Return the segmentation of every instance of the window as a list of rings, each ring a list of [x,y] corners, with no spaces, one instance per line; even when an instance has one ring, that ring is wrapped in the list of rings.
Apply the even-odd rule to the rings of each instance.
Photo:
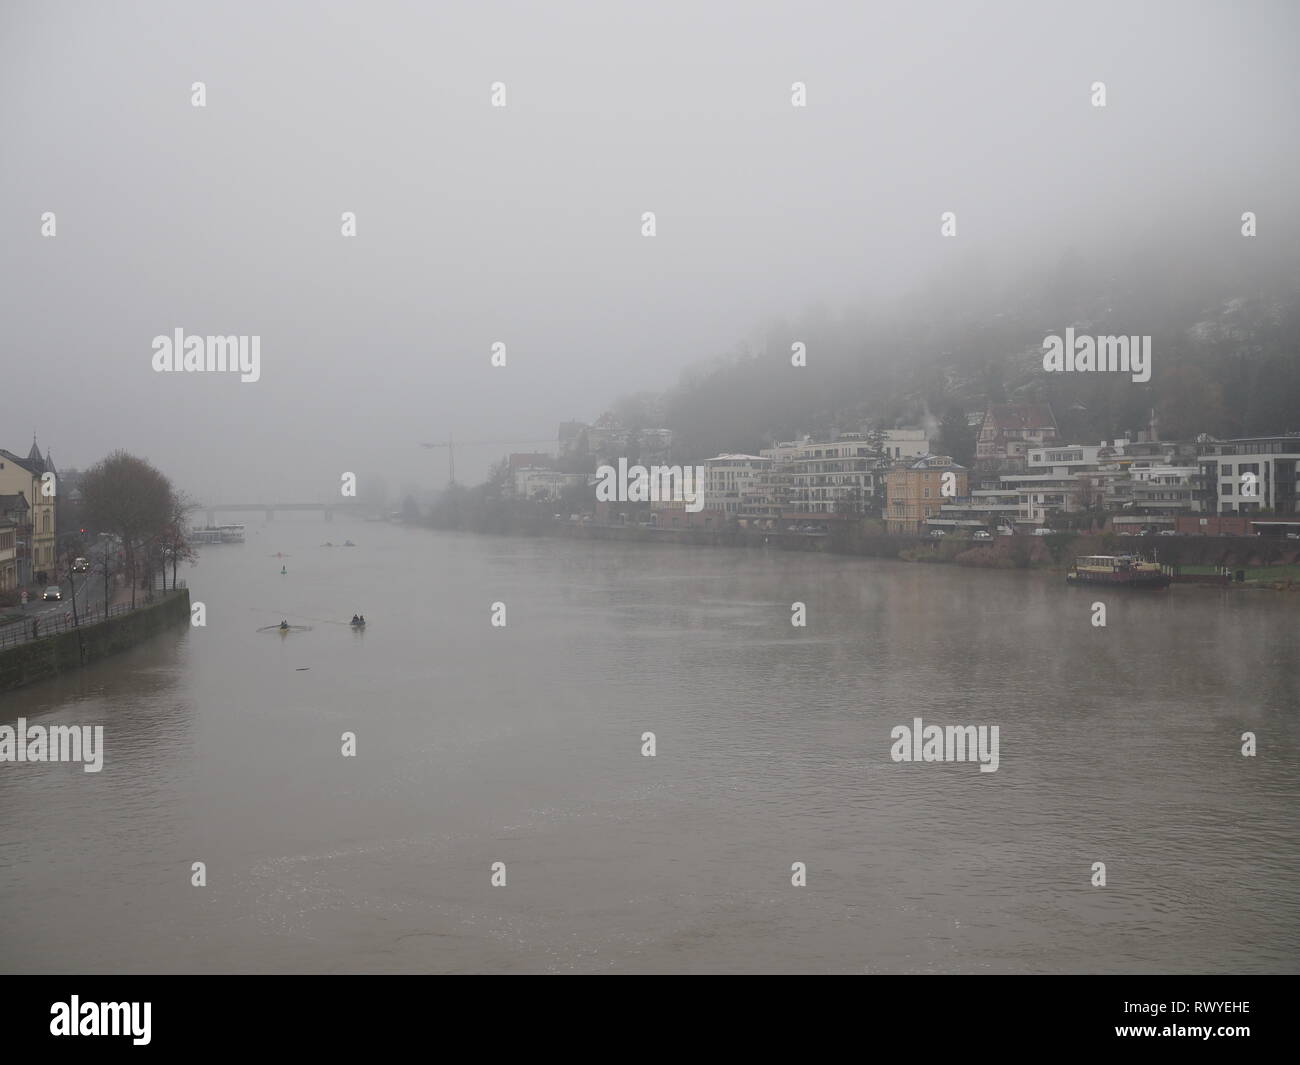
[[[1220,465],[1220,472],[1222,476],[1233,476],[1233,465],[1230,463],[1225,463]]]

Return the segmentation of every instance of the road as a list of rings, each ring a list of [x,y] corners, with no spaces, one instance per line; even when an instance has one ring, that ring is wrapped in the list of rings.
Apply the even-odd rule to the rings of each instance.
[[[26,605],[3,609],[0,613],[22,614],[22,619],[0,626],[0,644],[5,643],[5,638],[17,630],[29,631],[33,617],[43,622],[49,619],[57,619],[73,612],[72,598],[66,578],[58,584],[63,595],[60,600],[45,601],[41,598],[44,588],[28,589],[32,597]],[[102,571],[96,572],[102,549],[97,546],[88,557],[93,565],[90,572],[75,574],[76,606],[79,617],[97,607],[102,607],[104,602],[104,585]],[[110,586],[109,593],[113,594],[114,587]]]

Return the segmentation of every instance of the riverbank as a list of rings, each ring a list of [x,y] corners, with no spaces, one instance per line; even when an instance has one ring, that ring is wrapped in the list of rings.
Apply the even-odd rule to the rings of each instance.
[[[163,593],[152,603],[96,623],[77,626],[57,633],[0,650],[0,692],[8,691],[64,673],[139,644],[164,629],[188,622],[190,617],[190,602],[188,588]]]
[[[914,562],[997,569],[1039,569],[1064,573],[1077,556],[1101,554],[1139,554],[1186,572],[1187,583],[1205,583],[1206,574],[1215,569],[1245,570],[1248,578],[1231,586],[1299,590],[1300,541],[1255,537],[1133,537],[1111,533],[1084,535],[1067,532],[1040,537],[1021,535],[982,541],[952,536],[939,539],[862,531],[858,528],[840,528],[824,535],[744,529],[662,529],[640,526],[561,521],[527,517],[492,530],[468,530],[520,536],[546,536],[637,544],[668,544],[832,553]]]

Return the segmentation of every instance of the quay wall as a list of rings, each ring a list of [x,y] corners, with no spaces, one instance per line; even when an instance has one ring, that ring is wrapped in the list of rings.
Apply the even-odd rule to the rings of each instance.
[[[190,622],[190,601],[188,588],[163,593],[158,601],[112,618],[0,650],[0,693],[77,669],[96,660],[137,645],[165,629]]]

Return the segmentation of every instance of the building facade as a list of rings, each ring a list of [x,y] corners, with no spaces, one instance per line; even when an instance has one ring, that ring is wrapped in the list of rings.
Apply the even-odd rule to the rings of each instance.
[[[46,574],[45,580],[54,580],[57,570],[57,535],[56,520],[57,472],[48,453],[42,456],[35,440],[26,459],[0,448],[0,495],[23,494],[28,509],[26,526],[18,529],[16,539],[18,581],[24,585],[36,580],[38,574]]]
[[[1289,514],[1296,513],[1300,484],[1300,435],[1198,441],[1198,496],[1205,512],[1221,514],[1248,514],[1263,511]]]
[[[907,465],[896,467],[886,475],[886,495],[885,522],[887,532],[916,535],[926,530],[929,517],[939,517],[945,498],[950,502],[968,496],[969,486],[968,470],[952,461],[951,457],[926,455]]]
[[[18,588],[16,547],[18,525],[11,519],[0,517],[0,592],[9,592]]]
[[[1026,469],[1028,450],[1053,444],[1057,441],[1057,427],[1050,405],[1045,403],[992,405],[987,410],[976,439],[976,466],[983,473],[1020,472]]]
[[[719,512],[733,518],[740,519],[742,512],[742,504],[747,494],[751,494],[755,483],[772,469],[772,460],[761,456],[744,454],[722,454],[709,459],[705,465],[705,476],[703,510],[707,512]]]

